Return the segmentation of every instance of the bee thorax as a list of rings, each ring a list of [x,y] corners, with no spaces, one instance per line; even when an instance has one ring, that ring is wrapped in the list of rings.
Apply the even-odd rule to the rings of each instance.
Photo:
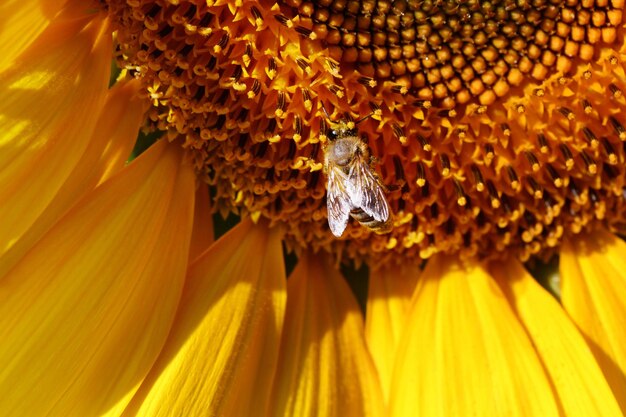
[[[356,141],[346,138],[344,139],[339,139],[334,142],[329,150],[329,157],[330,161],[337,165],[342,166],[349,164],[352,159],[358,151],[358,144]]]

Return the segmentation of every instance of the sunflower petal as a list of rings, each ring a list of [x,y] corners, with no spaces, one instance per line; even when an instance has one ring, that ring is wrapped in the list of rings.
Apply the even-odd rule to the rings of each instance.
[[[0,371],[0,415],[33,416],[53,415],[81,417],[115,415],[124,407],[149,370],[164,343],[176,310],[184,281],[192,221],[194,190],[194,174],[191,167],[183,163],[180,150],[163,142],[155,146],[117,175],[90,193],[67,213],[25,256],[6,276],[0,278],[0,361],[3,365]]]
[[[62,140],[86,141],[88,145],[79,159],[74,161],[75,167],[44,209],[33,222],[31,226],[0,256],[0,275],[5,274],[43,234],[86,192],[92,189],[99,183],[121,169],[124,165],[132,149],[137,133],[142,122],[143,107],[136,97],[136,93],[139,86],[138,80],[129,82],[120,83],[108,92],[106,102],[91,138],[66,137]],[[65,156],[52,153],[51,158],[55,156],[63,159]],[[46,163],[53,163],[49,158]],[[18,211],[19,207],[13,209]]]
[[[194,223],[191,244],[189,254],[190,261],[192,261],[212,244],[214,240],[214,233],[212,216],[211,212],[209,191],[207,185],[202,185],[196,190]]]
[[[373,416],[382,416],[382,395],[376,370],[366,346],[360,309],[349,288],[337,271],[325,261],[319,261],[307,256],[300,259],[296,268],[288,281],[288,297],[285,327],[281,344],[280,357],[269,416],[324,416],[328,417]]]
[[[479,264],[470,264],[464,267],[454,260],[439,255],[430,259],[420,278],[419,286],[414,296],[404,336],[399,345],[392,383],[390,404],[392,416],[543,416],[559,416],[550,385],[534,349],[497,285]]]
[[[582,336],[555,299],[546,292],[526,271],[519,262],[513,260],[503,264],[494,265],[491,270],[529,334],[547,372],[551,378],[562,408],[567,416],[620,416],[621,412],[608,384]]]
[[[608,232],[598,231],[591,234],[564,242],[561,252],[560,269],[562,288],[561,298],[563,306],[585,337],[611,388],[620,405],[622,412],[626,414],[626,300],[626,243]]]
[[[53,35],[24,61],[0,75],[0,146],[0,216],[3,220],[3,226],[0,230],[0,253],[4,253],[25,233],[48,206],[83,157],[106,97],[110,64],[111,36],[106,33],[107,24],[96,14],[91,21],[81,20],[82,26],[73,20],[63,39]],[[46,38],[47,31],[41,36]]]
[[[141,416],[250,416],[258,414],[266,407],[278,356],[279,343],[286,300],[286,281],[279,233],[264,226],[254,226],[250,220],[241,223],[210,247],[191,267],[179,310],[170,336],[157,363],[124,415]]]
[[[45,30],[52,20],[61,10],[66,0],[5,0],[0,3],[0,44],[4,45],[0,56],[0,72],[12,65],[16,57],[24,51]]]
[[[401,337],[408,314],[411,298],[414,291],[419,273],[419,268],[412,268],[405,270],[398,268],[390,268],[382,270],[373,271],[370,275],[366,313],[366,337],[370,351],[377,367],[385,397],[388,401],[392,372],[398,344]]]

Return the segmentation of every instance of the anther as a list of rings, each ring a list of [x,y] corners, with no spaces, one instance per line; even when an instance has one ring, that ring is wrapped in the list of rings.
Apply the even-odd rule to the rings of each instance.
[[[556,170],[552,165],[548,163],[546,166],[549,175],[555,187],[559,188],[563,186],[563,180],[560,176]]]
[[[216,54],[222,51],[227,45],[231,36],[227,33],[224,33],[221,38],[219,42],[215,45],[214,44],[213,50]]]
[[[310,176],[309,181],[309,185],[310,189],[315,189],[316,186],[319,181],[320,173],[320,171],[314,171]]]
[[[532,190],[532,194],[535,199],[541,199],[543,196],[543,191],[542,189],[533,177],[528,177],[527,179],[530,186]]]
[[[618,176],[619,172],[616,168],[608,164],[603,164],[602,166],[604,174],[605,172],[606,174],[609,179],[609,180],[613,180]]]
[[[296,143],[295,141],[289,141],[289,146],[288,150],[287,157],[288,160],[292,160],[295,156],[297,150]]]
[[[235,82],[239,81],[240,78],[243,72],[242,73],[242,68],[239,66],[235,66],[233,73],[230,78],[231,78],[231,80]]]
[[[199,27],[208,27],[211,22],[214,16],[213,14],[205,11],[203,16],[198,24]]]
[[[400,95],[404,95],[408,93],[408,89],[406,86],[402,85],[394,85],[391,89],[392,92],[402,94]]]
[[[368,104],[373,115],[375,115],[380,116],[382,113],[381,107],[377,104],[373,102],[370,101]]]
[[[244,54],[242,58],[243,63],[246,67],[250,64],[252,57],[253,52],[252,51],[252,45],[249,43],[247,43],[245,49]]]
[[[319,130],[320,134],[326,136],[326,135],[329,130],[328,124],[327,123],[325,119],[321,118],[320,121],[320,126]]]
[[[541,154],[546,154],[550,152],[550,147],[546,138],[544,134],[540,133],[539,133],[537,137],[538,137],[538,141]]]
[[[539,162],[533,153],[529,151],[525,151],[524,153],[527,160],[533,172],[538,172],[540,168],[540,166]]]
[[[592,148],[595,149],[597,148],[599,144],[598,140],[595,135],[589,128],[585,127],[582,130],[584,134],[585,137],[589,143]]]
[[[300,116],[296,115],[294,118],[294,132],[295,132],[293,137],[294,141],[298,142],[301,140],[302,136],[302,121]]]
[[[195,101],[200,101],[205,98],[205,93],[206,91],[204,86],[198,86],[196,92],[193,97]]]
[[[156,16],[161,9],[161,8],[158,4],[154,4],[148,12],[146,12],[145,16],[147,16],[153,18]]]
[[[416,185],[420,187],[424,187],[425,184],[426,186],[425,169],[423,164],[420,160],[416,166],[417,170]]]
[[[571,121],[575,119],[575,116],[573,112],[569,109],[565,107],[560,107],[558,110],[559,112],[569,120]]]
[[[495,187],[495,186],[491,180],[487,180],[487,189],[489,194],[491,205],[492,208],[495,209],[499,208],[501,204],[497,191]]]
[[[502,131],[502,133],[506,136],[510,136],[511,134],[511,129],[508,123],[503,123],[499,125],[501,126],[500,127]]]
[[[486,165],[489,165],[494,158],[495,156],[495,151],[492,145],[490,144],[485,144],[484,149],[484,161]]]
[[[223,107],[230,96],[230,91],[228,90],[223,90],[221,94],[218,98],[216,102],[217,105],[221,107]]]
[[[303,102],[304,106],[308,112],[310,112],[312,108],[312,103],[310,94],[308,90],[306,89],[302,89]]]
[[[356,80],[361,84],[368,87],[375,87],[377,84],[376,80],[372,79],[374,78],[363,76],[360,77]]]
[[[606,137],[603,137],[601,141],[602,141],[603,147],[606,153],[608,158],[608,162],[611,164],[616,164],[617,162],[617,156],[613,147],[610,143]]]
[[[254,154],[257,159],[260,159],[264,157],[269,147],[269,143],[268,141],[264,141],[259,143],[256,151]]]
[[[336,76],[340,75],[339,72],[339,65],[334,60],[330,59],[325,59],[325,65],[330,73],[332,74],[330,75]]]
[[[276,20],[282,25],[289,28],[293,27],[293,22],[285,16],[284,15],[276,14],[278,15],[274,15],[275,20]]]
[[[432,147],[428,139],[419,134],[417,136],[418,141],[425,152],[428,152],[432,150]]]
[[[249,110],[245,108],[241,108],[237,117],[237,121],[241,123],[246,122],[248,118],[248,116]]]
[[[211,127],[210,125],[210,129],[214,130],[221,131],[226,121],[226,116],[224,115],[219,115],[216,120],[214,124]]]
[[[256,26],[260,26],[263,22],[263,17],[260,12],[256,6],[252,6],[251,9],[252,14],[255,19],[255,22]]]
[[[467,203],[467,198],[465,193],[461,185],[458,180],[454,179],[453,181],[455,188],[457,200],[457,204],[462,207],[466,205]]]
[[[187,57],[189,54],[193,49],[193,44],[186,44],[177,52],[183,57]]]
[[[392,159],[393,159],[396,180],[404,185],[405,180],[405,176],[404,172],[400,158],[396,155],[394,155]]]
[[[252,98],[259,94],[261,90],[261,85],[258,79],[254,79],[252,86],[250,90],[247,94],[248,98]]]
[[[621,125],[619,121],[612,116],[609,116],[609,120],[618,137],[623,141],[626,141],[626,129]]]
[[[484,181],[482,175],[478,166],[474,165],[472,165],[471,170],[473,174],[476,189],[478,192],[482,192],[485,188]]]
[[[596,174],[597,172],[597,165],[593,159],[584,151],[581,151],[581,156],[584,162],[588,172],[591,174]]]
[[[197,9],[197,8],[194,4],[190,4],[188,9],[187,10],[184,14],[184,16],[186,19],[190,19],[194,17],[196,13]]]
[[[269,120],[268,124],[265,130],[265,133],[271,136],[275,133],[277,125],[277,123],[276,119],[272,119],[274,118],[270,119]]]
[[[214,70],[217,62],[217,59],[213,56],[211,56],[208,61],[206,65],[206,68],[211,72]]]
[[[413,106],[414,105],[420,108],[428,109],[432,107],[432,102],[429,100],[417,100],[413,102]]]
[[[303,58],[298,58],[297,57],[296,62],[298,65],[306,74],[310,74],[311,72],[311,68],[309,63]]]
[[[447,177],[450,173],[450,162],[449,157],[445,154],[440,154],[440,156],[439,157],[442,169],[441,173],[443,177]]]
[[[340,87],[337,85],[333,84],[328,87],[328,89],[329,91],[339,98],[342,98],[344,95],[344,93],[341,87]]]
[[[407,138],[401,127],[396,123],[392,124],[392,129],[397,139],[403,144],[405,144],[407,140]]]
[[[506,168],[507,174],[509,178],[511,187],[516,190],[518,189],[520,185],[518,177],[514,169],[510,164]]]
[[[249,136],[246,132],[246,134],[240,134],[239,139],[237,145],[242,150],[246,148],[246,144],[248,143]]]
[[[582,102],[582,106],[584,111],[586,114],[590,114],[593,110],[590,102],[586,99],[585,98]]]
[[[575,200],[578,200],[580,197],[580,191],[579,189],[573,180],[572,179],[569,183],[568,189]]]
[[[317,37],[316,33],[309,29],[305,27],[301,26],[297,26],[294,30],[302,36],[308,38],[314,41]]]
[[[268,77],[272,80],[274,79],[277,73],[277,66],[274,57],[270,57],[268,61],[268,66],[266,70],[266,73]]]
[[[317,158],[319,151],[319,143],[314,143],[313,145],[312,143],[310,157],[312,159],[317,159]]]
[[[614,98],[618,98],[622,97],[623,94],[621,90],[615,84],[611,83],[609,84],[609,88]]]
[[[174,27],[169,25],[167,25],[157,33],[160,38],[164,38],[171,33],[174,29]]]
[[[559,145],[559,148],[562,154],[565,161],[565,165],[568,171],[569,170],[574,167],[574,164],[573,157],[571,152],[567,146],[567,145],[563,143]]]
[[[280,118],[284,113],[286,106],[286,104],[285,93],[281,91],[278,92],[277,107],[275,111],[275,115]]]

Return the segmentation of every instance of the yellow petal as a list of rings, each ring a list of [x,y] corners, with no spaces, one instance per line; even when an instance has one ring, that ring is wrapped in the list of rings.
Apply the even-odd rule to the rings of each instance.
[[[89,194],[69,211],[28,253],[6,276],[0,278],[0,393],[0,416],[91,416],[118,415],[149,370],[164,343],[176,310],[184,281],[193,214],[194,174],[191,167],[183,164],[180,149],[164,142],[155,146],[132,164]]]
[[[107,92],[106,101],[99,116],[94,133],[84,154],[81,158],[77,169],[85,169],[84,177],[89,180],[89,185],[96,178],[98,185],[107,180],[125,166],[135,144],[139,130],[144,123],[144,115],[147,108],[148,102],[139,98],[139,92],[142,87],[139,80],[120,81]],[[89,162],[97,156],[89,169],[82,167]],[[70,175],[70,179],[74,179],[81,171],[75,171]]]
[[[191,267],[173,330],[154,368],[124,415],[157,417],[184,416],[260,416],[267,403],[277,359],[286,299],[286,281],[279,233],[262,225],[254,225],[248,220],[240,224],[210,247]]]
[[[407,318],[411,298],[414,291],[419,273],[419,268],[411,268],[403,269],[396,267],[371,272],[370,276],[366,312],[366,337],[369,348],[380,376],[383,392],[386,400],[388,400],[391,381],[391,376],[395,359],[398,343],[404,330],[405,322]]]
[[[65,181],[51,198],[47,206],[38,208],[43,210],[37,217],[32,219],[33,223],[10,247],[5,247],[6,252],[0,256],[0,275],[5,274],[43,234],[86,192],[91,190],[99,183],[121,169],[125,164],[134,144],[143,116],[143,104],[135,97],[140,83],[135,80],[118,84],[107,93],[105,105],[102,110],[92,137],[63,137],[62,140],[87,142],[87,146],[78,160],[65,161],[66,155],[61,155],[53,151],[45,163],[74,163],[75,165]],[[8,201],[8,205],[15,204],[14,210],[19,214],[19,199]],[[35,178],[40,170],[35,169],[30,179]],[[37,181],[43,182],[48,178],[37,178]],[[28,187],[24,187],[24,193],[29,193]],[[56,157],[61,161],[52,161]],[[22,213],[29,211],[26,207]]]
[[[107,31],[107,25],[97,14],[91,21],[84,19],[68,22],[56,22],[41,35],[47,40],[33,50],[27,59],[0,75],[0,193],[0,216],[3,220],[3,226],[0,230],[0,253],[4,253],[27,231],[46,208],[72,173],[88,145],[106,96],[111,54],[111,36]],[[62,35],[51,33],[58,26],[71,26]]]
[[[0,54],[0,72],[12,65],[16,57],[26,49],[30,44],[34,42],[47,27],[51,21],[61,10],[66,0],[3,0],[0,4],[0,43],[2,46],[2,54]],[[85,11],[84,4],[80,11]],[[74,6],[79,5],[75,2]]]
[[[281,416],[318,417],[382,416],[382,395],[377,373],[365,342],[362,316],[358,305],[342,277],[325,259],[318,259],[321,255],[302,257],[287,284],[288,292],[287,310],[277,373],[273,393],[273,402],[268,415],[276,417]]]
[[[210,197],[208,188],[205,184],[201,184],[196,191],[193,232],[189,254],[190,261],[192,261],[212,244],[214,240],[214,233],[212,216],[210,204]]]
[[[480,265],[472,263],[462,267],[454,258],[439,255],[430,259],[420,278],[420,282],[414,296],[404,335],[399,346],[393,375],[390,404],[392,416],[418,416],[422,417],[441,416],[507,416],[542,417],[559,415],[550,385],[535,351],[524,330],[515,316],[498,286]]]
[[[599,231],[591,234],[566,241],[561,249],[560,268],[562,286],[561,295],[562,304],[574,322],[583,333],[611,388],[620,405],[622,412],[626,414],[626,247],[626,243],[610,233]]]
[[[519,262],[512,260],[504,264],[494,265],[492,271],[528,333],[552,382],[566,416],[570,417],[577,416],[583,417],[592,416],[622,416],[621,412],[608,384],[583,337],[555,299],[544,290],[525,270]]]

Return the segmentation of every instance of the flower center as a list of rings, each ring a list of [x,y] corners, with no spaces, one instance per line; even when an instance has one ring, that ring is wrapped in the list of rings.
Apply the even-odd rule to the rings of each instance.
[[[146,94],[153,102],[148,119],[193,152],[199,176],[216,190],[216,205],[284,225],[289,246],[328,250],[338,256],[378,261],[426,258],[436,252],[458,252],[466,256],[492,256],[511,251],[524,260],[537,253],[548,254],[564,237],[601,224],[618,229],[624,222],[624,169],[626,56],[624,52],[623,0],[412,1],[290,0],[281,3],[249,1],[204,1],[109,0],[109,9],[117,30],[119,64],[144,82]],[[378,235],[352,219],[341,239],[334,238],[327,225],[326,178],[322,171],[328,122],[321,107],[329,109],[335,121],[374,115],[356,127],[377,162],[371,165],[391,191],[386,196],[394,216],[391,233]]]

